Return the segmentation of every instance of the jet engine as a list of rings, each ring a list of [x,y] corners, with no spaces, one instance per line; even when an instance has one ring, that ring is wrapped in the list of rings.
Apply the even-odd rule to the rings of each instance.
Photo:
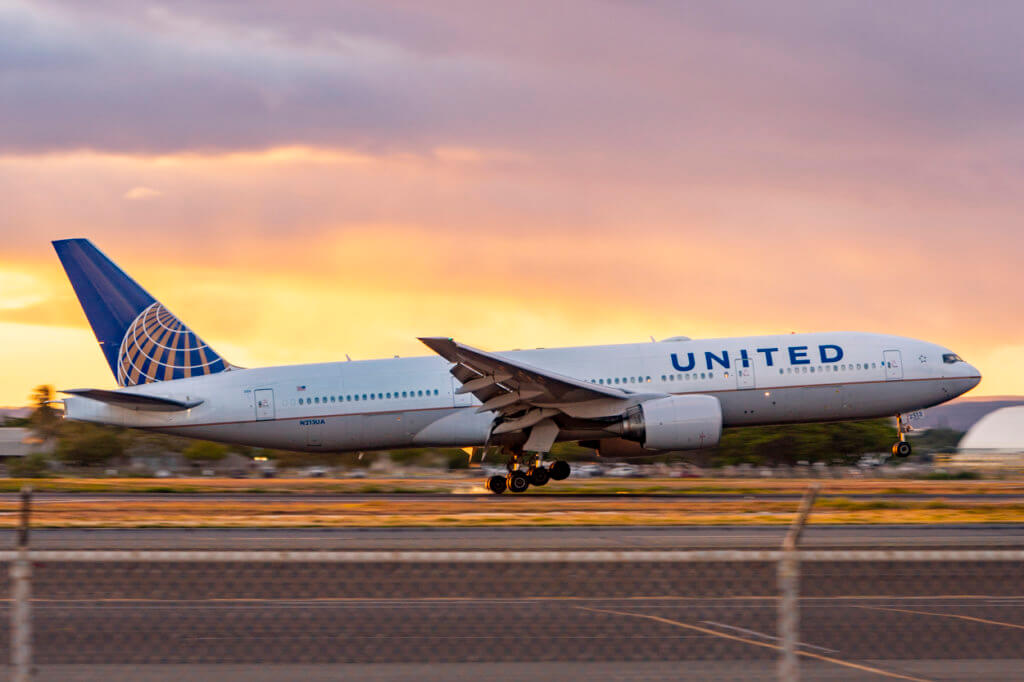
[[[626,439],[640,443],[645,449],[668,451],[701,449],[715,446],[719,441],[722,428],[721,405],[716,397],[705,395],[687,395],[651,399],[627,410],[622,421],[608,429]]]

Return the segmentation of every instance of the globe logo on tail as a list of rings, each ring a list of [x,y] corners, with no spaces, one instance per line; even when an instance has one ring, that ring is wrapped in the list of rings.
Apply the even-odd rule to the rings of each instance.
[[[142,311],[128,328],[121,343],[118,354],[117,381],[121,387],[212,374],[229,369],[229,365],[193,332],[159,302],[154,302]]]

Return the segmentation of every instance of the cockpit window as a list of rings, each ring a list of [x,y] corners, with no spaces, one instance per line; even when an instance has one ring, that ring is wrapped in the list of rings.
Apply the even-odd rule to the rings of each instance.
[[[943,355],[943,362],[946,364],[952,364],[964,361],[962,359],[958,354],[948,353]]]

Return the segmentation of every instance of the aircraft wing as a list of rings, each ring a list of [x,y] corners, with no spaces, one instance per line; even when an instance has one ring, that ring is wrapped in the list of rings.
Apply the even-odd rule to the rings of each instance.
[[[653,397],[663,397],[664,394],[640,393],[587,382],[546,369],[474,348],[444,337],[420,337],[423,343],[454,365],[450,372],[462,385],[457,394],[471,393],[482,402],[476,412],[492,412],[496,415],[490,431],[491,437],[506,434],[514,439],[518,433],[528,437],[522,449],[529,451],[547,452],[562,429],[577,426],[603,428],[609,420],[625,413],[630,407]]]
[[[529,407],[590,401],[598,399],[625,399],[632,394],[625,391],[583,381],[478,349],[441,337],[427,337],[418,339],[454,365],[451,372],[462,385],[458,393],[473,393],[483,404],[478,408],[479,412],[490,411],[515,412]]]
[[[161,412],[184,411],[203,403],[202,399],[187,402],[161,397],[118,391],[98,389],[70,389],[59,391],[63,393],[83,397],[124,408],[142,411]]]

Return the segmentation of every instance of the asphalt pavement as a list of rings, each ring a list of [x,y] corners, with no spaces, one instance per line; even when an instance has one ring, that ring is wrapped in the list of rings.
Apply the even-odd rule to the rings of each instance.
[[[542,563],[485,562],[472,564],[363,562],[359,563],[42,563],[33,565],[33,638],[39,679],[82,680],[198,679],[227,680],[315,679],[400,680],[482,679],[588,680],[772,680],[779,651],[776,566],[765,562]],[[1024,656],[1024,568],[1007,562],[897,563],[803,563],[798,642],[806,680],[916,679],[921,680],[1019,680]],[[6,629],[9,613],[1,613],[0,631]]]
[[[440,528],[125,528],[33,529],[30,543],[37,549],[122,549],[345,550],[495,550],[746,549],[778,549],[787,530],[785,526],[663,526]],[[804,548],[898,549],[903,548],[1024,548],[1024,524],[814,526],[813,521],[803,534],[801,543]],[[11,547],[16,539],[14,529],[0,529],[0,547]]]
[[[400,562],[35,562],[32,568],[32,619],[36,680],[247,680],[513,680],[772,680],[779,653],[777,566],[767,562],[585,562],[519,563],[502,560],[472,563]],[[1017,680],[1024,666],[1024,566],[1007,562],[834,562],[806,562],[801,565],[799,646],[803,680]],[[785,531],[782,527],[711,527],[276,529],[43,529],[31,531],[31,546],[41,549],[205,549],[458,550],[778,548]],[[803,538],[803,547],[859,549],[1024,548],[1024,525],[809,527]],[[0,642],[9,637],[10,601],[0,601]],[[2,531],[0,545],[14,543],[12,531]],[[6,663],[7,647],[0,647],[0,663]]]

